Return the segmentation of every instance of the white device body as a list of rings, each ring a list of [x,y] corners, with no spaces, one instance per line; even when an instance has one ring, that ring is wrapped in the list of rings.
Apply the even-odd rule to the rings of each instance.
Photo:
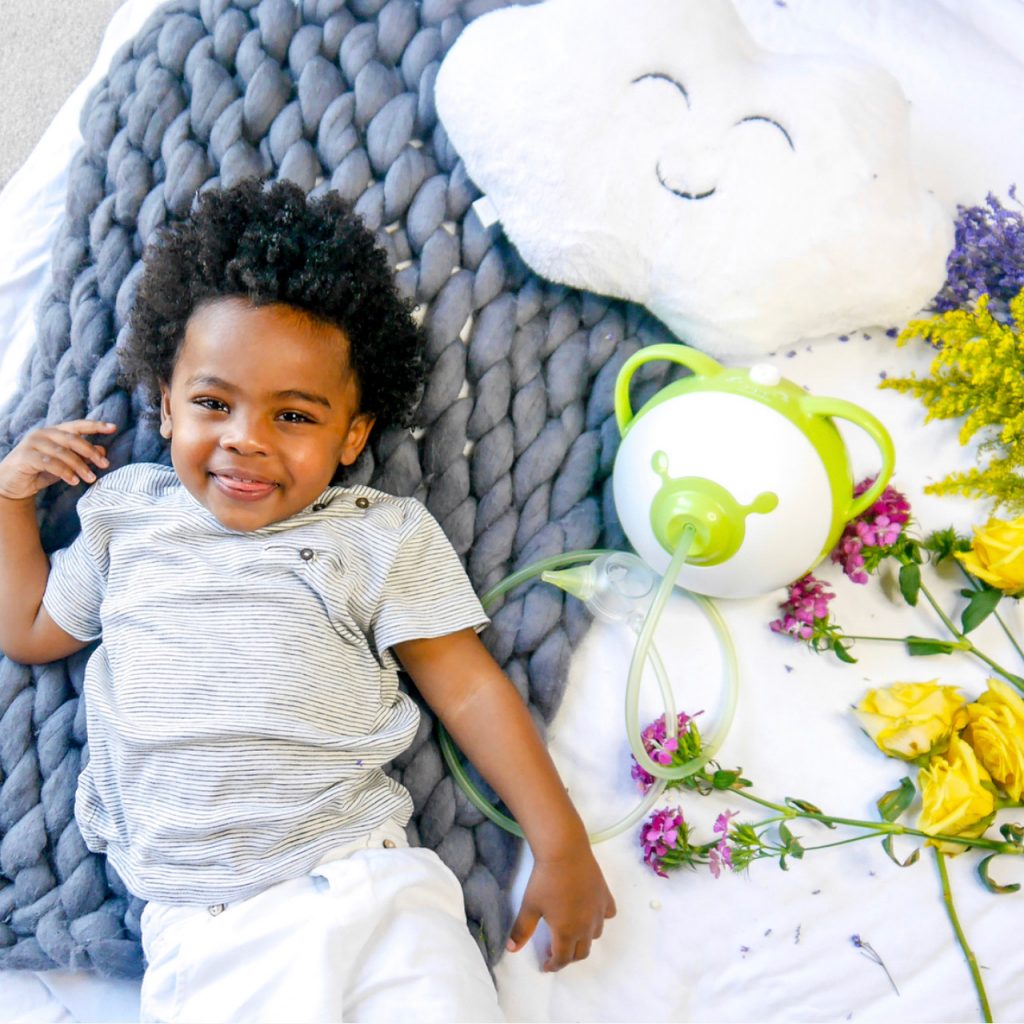
[[[832,524],[833,497],[823,460],[805,434],[787,416],[752,398],[721,392],[708,391],[685,394],[653,406],[635,419],[621,442],[613,472],[613,495],[620,522],[635,551],[652,567],[663,574],[672,559],[654,535],[650,519],[651,505],[664,483],[652,467],[652,458],[658,450],[667,454],[669,478],[704,477],[725,487],[742,506],[766,491],[776,495],[779,503],[771,513],[746,515],[744,541],[731,557],[717,565],[684,565],[676,582],[684,588],[710,597],[748,597],[780,588],[810,570],[820,559]]]

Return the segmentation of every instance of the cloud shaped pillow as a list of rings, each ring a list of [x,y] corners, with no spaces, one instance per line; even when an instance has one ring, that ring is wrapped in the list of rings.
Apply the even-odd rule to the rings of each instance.
[[[540,5],[499,8],[467,26],[442,63],[436,86],[437,110],[472,179],[490,199],[507,235],[533,270],[551,280],[644,304],[683,340],[719,356],[750,356],[813,337],[869,325],[900,323],[922,308],[941,287],[953,226],[937,201],[918,184],[911,163],[907,103],[894,79],[879,67],[850,59],[776,54],[756,46],[728,0],[548,0]]]

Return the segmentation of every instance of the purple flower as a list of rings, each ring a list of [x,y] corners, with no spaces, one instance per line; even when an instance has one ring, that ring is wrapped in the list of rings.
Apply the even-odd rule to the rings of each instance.
[[[899,541],[910,518],[910,506],[905,496],[890,485],[869,508],[848,523],[831,554],[832,562],[841,565],[844,573],[855,583],[866,584],[871,573]],[[860,482],[854,489],[854,495],[859,496],[871,487],[875,478],[871,477]]]
[[[721,835],[719,842],[709,850],[709,867],[712,874],[715,878],[720,877],[723,868],[734,869],[732,850],[728,843],[728,836],[731,819],[737,815],[738,811],[728,811],[719,814],[714,823],[713,828],[714,833]]]
[[[835,596],[825,583],[808,573],[789,586],[786,601],[780,604],[783,615],[769,624],[772,631],[787,634],[798,640],[812,640],[819,631],[827,627],[829,614],[828,604]]]
[[[1020,211],[1006,209],[993,194],[989,193],[986,199],[987,206],[958,207],[954,247],[947,259],[947,280],[931,305],[940,312],[966,306],[986,292],[991,298],[990,308],[996,316],[1024,286],[1024,216]],[[1014,186],[1009,189],[1009,197],[1020,205]]]
[[[684,712],[679,712],[677,719],[678,723],[676,735],[668,736],[665,724],[665,715],[660,716],[643,730],[641,737],[644,748],[653,761],[661,765],[671,765],[680,748],[679,736],[689,735],[692,718]],[[636,781],[641,792],[646,792],[655,781],[654,777],[636,762],[634,757],[630,776]]]
[[[709,852],[709,868],[712,874],[716,879],[720,877],[723,868],[733,869],[732,852],[724,836]]]
[[[671,855],[678,852],[681,837],[685,847],[686,831],[682,809],[678,807],[663,809],[655,812],[641,828],[640,839],[644,854],[644,861],[657,874],[662,877],[668,877],[666,867],[676,867],[680,861]]]
[[[737,816],[738,811],[729,811],[719,814],[713,826],[713,832],[721,834],[724,836],[728,834],[730,821],[733,817]]]

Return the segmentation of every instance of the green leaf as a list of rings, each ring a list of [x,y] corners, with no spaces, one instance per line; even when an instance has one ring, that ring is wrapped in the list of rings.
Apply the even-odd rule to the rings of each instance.
[[[1013,883],[1002,885],[992,880],[989,874],[989,863],[999,854],[992,854],[981,861],[978,866],[978,874],[988,891],[998,894],[1007,894],[1019,891],[1021,887],[1020,883]]]
[[[832,649],[841,662],[853,665],[858,660],[851,656],[848,651],[839,638],[835,638],[832,643]]]
[[[956,642],[940,640],[915,636],[907,636],[905,639],[909,656],[923,656],[937,654],[949,654],[958,649]]]
[[[888,856],[897,866],[904,867],[908,867],[915,863],[919,859],[920,853],[920,848],[916,848],[905,861],[901,861],[896,855],[893,848],[893,842],[894,838],[892,834],[888,834],[882,841],[883,848]]]
[[[878,801],[876,805],[883,820],[889,822],[893,822],[910,806],[915,794],[915,787],[909,777],[903,777],[898,787],[885,793]]]
[[[985,587],[987,588],[975,591],[971,593],[968,604],[963,611],[961,618],[962,627],[965,634],[969,633],[984,621],[996,608],[1003,595],[999,589]]]
[[[819,807],[805,800],[794,798],[786,797],[785,800],[786,805],[810,814],[816,814],[820,815],[824,813]],[[829,826],[834,828],[834,825]]]
[[[778,830],[780,838],[783,844],[787,849],[788,853],[788,848],[793,839],[793,835],[785,823],[780,823],[778,826]]]
[[[899,571],[899,586],[902,595],[909,605],[916,606],[921,586],[921,573],[920,566],[915,563],[903,564]]]
[[[1017,846],[1021,846],[1024,841],[1024,826],[1016,823],[1006,823],[1000,826],[1000,833],[1005,840]]]

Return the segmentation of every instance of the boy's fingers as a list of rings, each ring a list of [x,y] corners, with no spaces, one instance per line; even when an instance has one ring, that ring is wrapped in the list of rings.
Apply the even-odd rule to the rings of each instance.
[[[118,429],[116,424],[105,421],[101,421],[86,419],[79,419],[56,425],[58,429],[77,434],[110,433]]]
[[[506,947],[509,952],[517,952],[534,934],[541,915],[536,910],[522,906],[513,924]]]
[[[99,446],[92,444],[79,435],[58,429],[57,435],[55,439],[55,444],[63,444],[83,457],[92,461],[100,463],[106,463],[104,450]]]
[[[544,970],[548,972],[556,971],[572,962],[576,944],[562,937],[553,935],[550,953],[544,965]]]
[[[56,442],[45,439],[40,442],[37,450],[39,454],[38,462],[40,470],[62,476],[58,467],[62,467],[90,481],[95,480],[95,475],[85,460],[74,451]]]

